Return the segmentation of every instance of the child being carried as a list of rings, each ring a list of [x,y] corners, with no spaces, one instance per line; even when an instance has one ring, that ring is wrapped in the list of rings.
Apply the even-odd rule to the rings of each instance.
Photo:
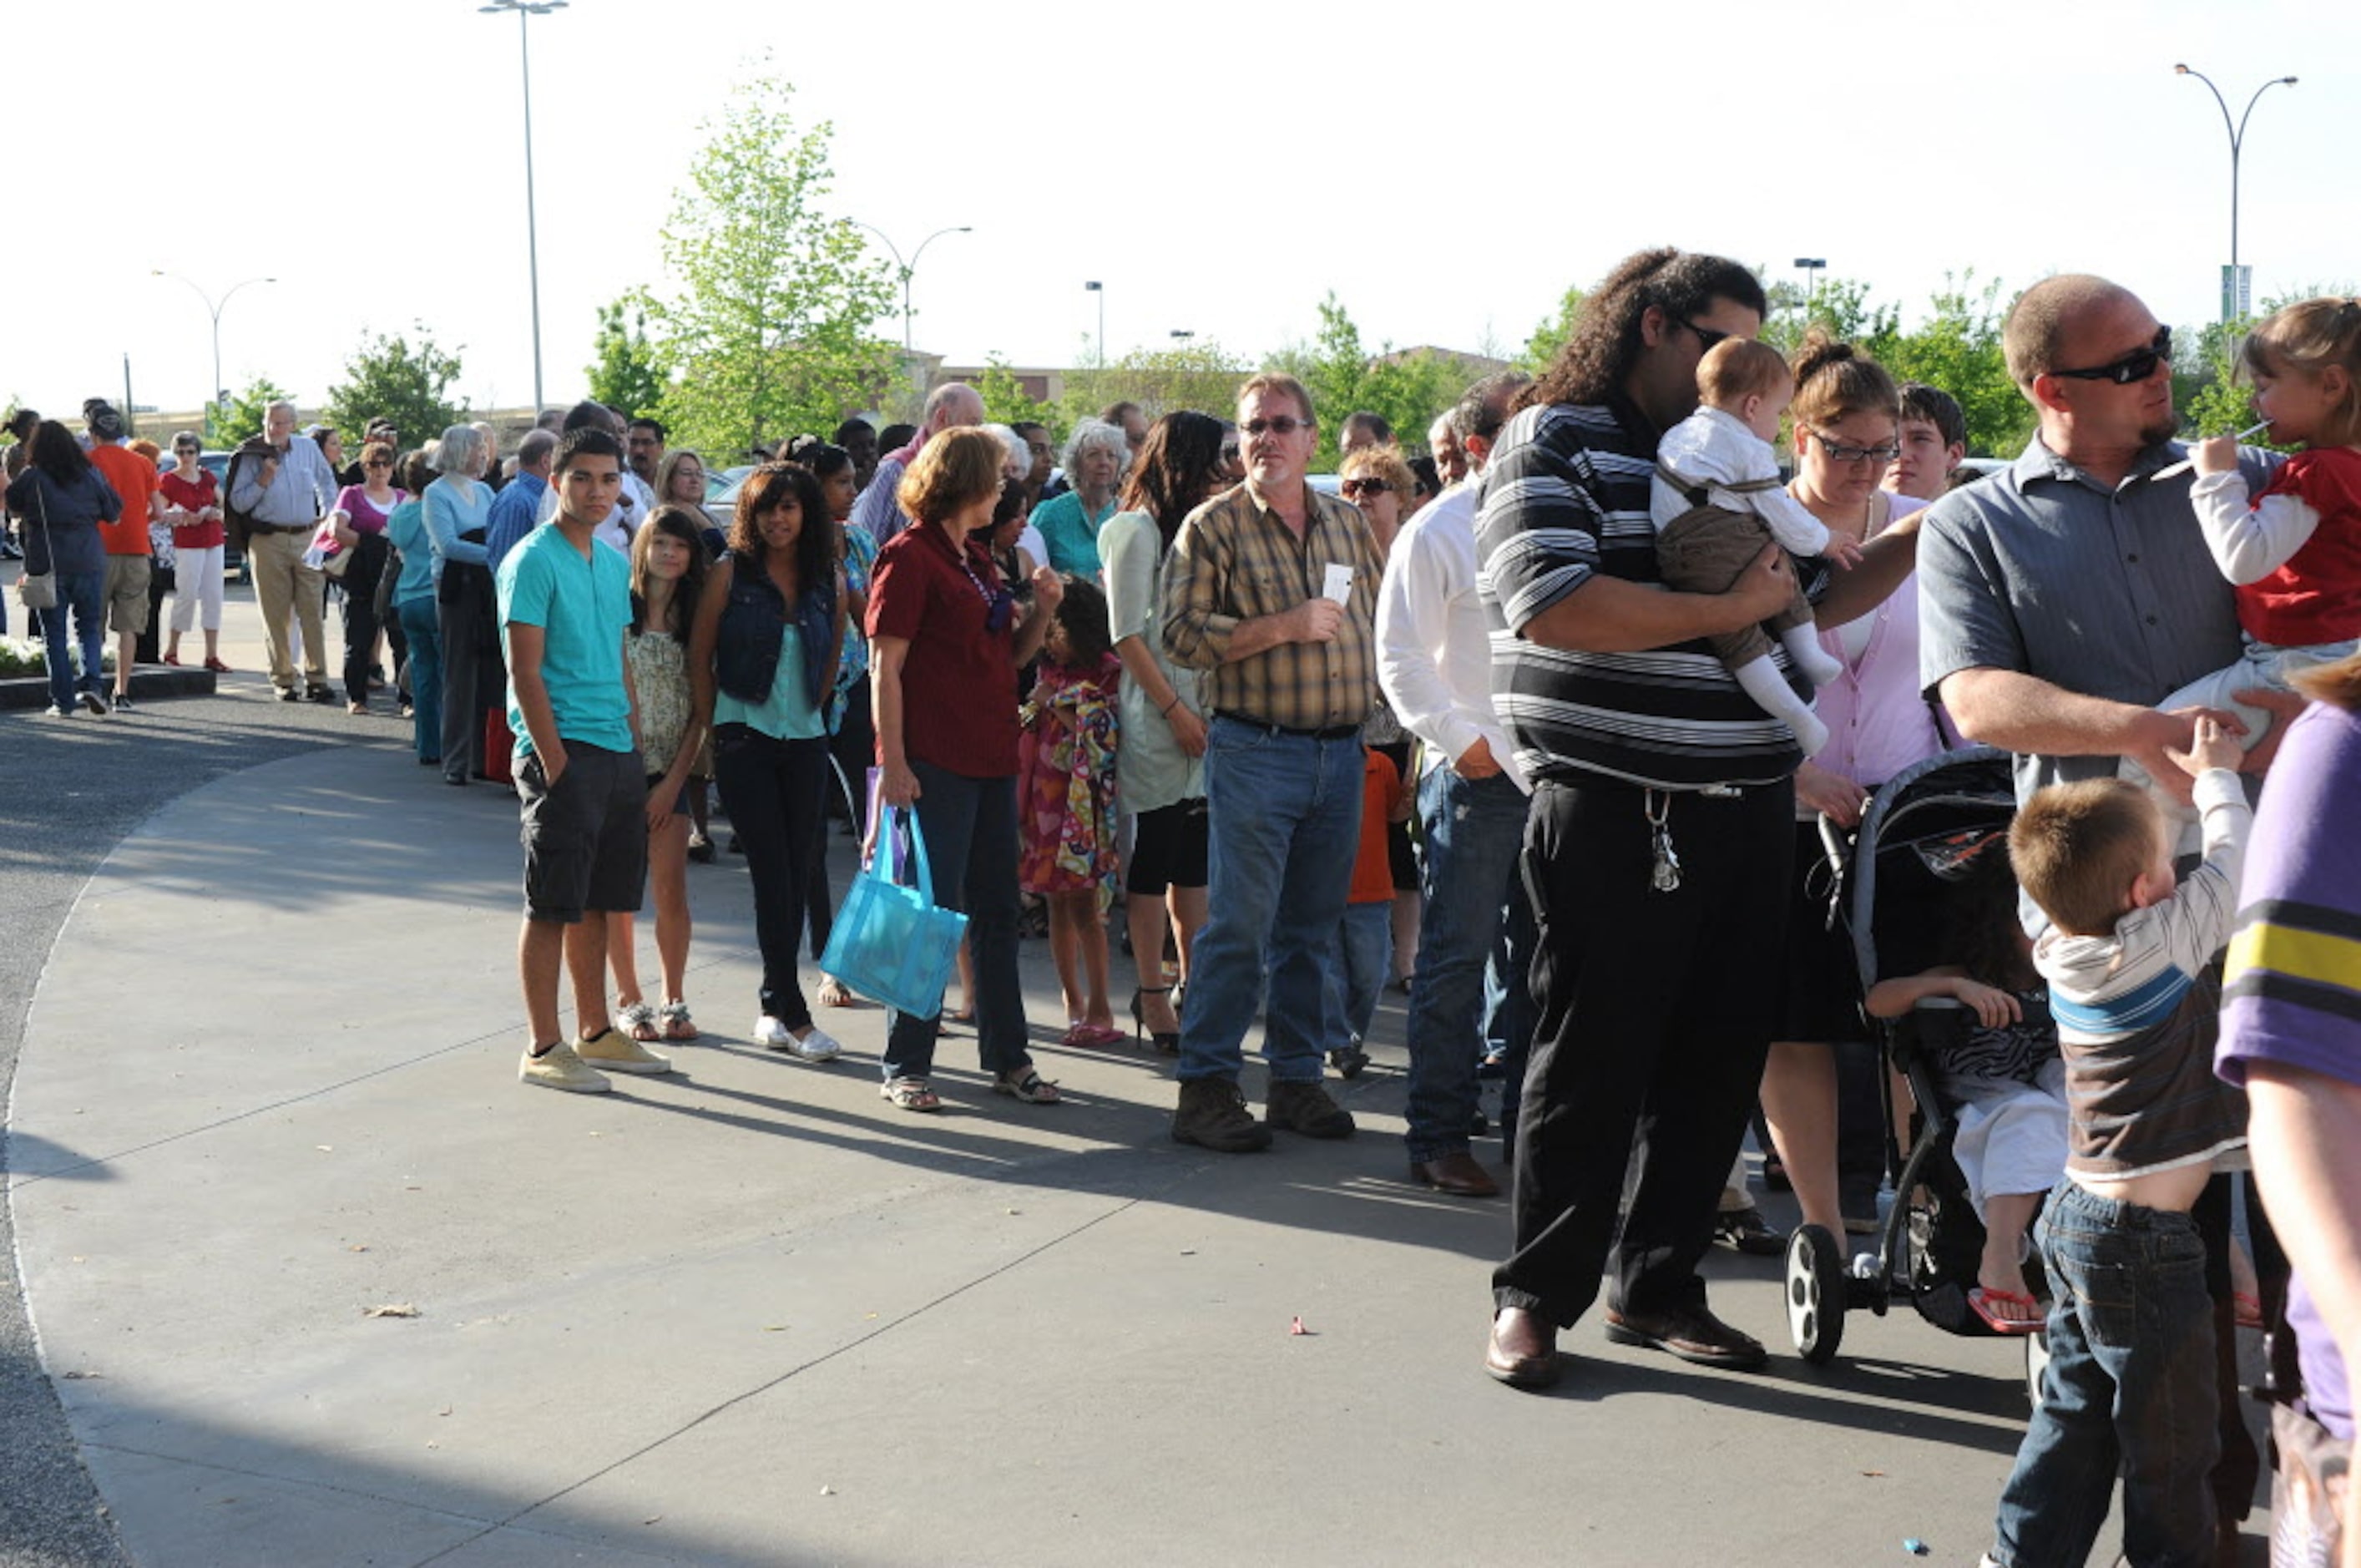
[[[1726,592],[1771,539],[1796,556],[1826,556],[1848,567],[1859,561],[1859,546],[1838,539],[1783,488],[1772,444],[1796,387],[1791,370],[1775,349],[1759,341],[1732,337],[1715,345],[1697,365],[1700,407],[1660,443],[1651,503],[1662,581],[1675,590],[1710,594]],[[1773,639],[1814,688],[1839,678],[1843,668],[1820,647],[1810,606],[1799,587],[1788,607],[1763,624],[1708,640],[1726,668],[1759,707],[1791,728],[1806,757],[1824,748],[1829,736],[1806,698],[1795,692],[1773,655]]]

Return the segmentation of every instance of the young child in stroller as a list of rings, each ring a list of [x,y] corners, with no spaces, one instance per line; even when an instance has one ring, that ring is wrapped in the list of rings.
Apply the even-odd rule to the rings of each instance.
[[[2032,962],[2032,945],[2017,918],[2017,884],[2010,868],[2004,833],[1994,833],[1975,850],[1951,905],[1944,950],[1957,959],[1916,975],[1881,981],[1868,991],[1863,1007],[1874,1018],[1905,1017],[1920,1002],[1947,997],[1972,1014],[1964,1030],[1934,1034],[1933,1060],[1938,1091],[1956,1107],[1953,1155],[1986,1234],[1970,1307],[1995,1332],[2024,1335],[2041,1328],[2043,1312],[2028,1288],[2023,1266],[2027,1232],[2044,1197],[2064,1173],[2068,1150],[2068,1112],[2059,1037],[2045,984]]]

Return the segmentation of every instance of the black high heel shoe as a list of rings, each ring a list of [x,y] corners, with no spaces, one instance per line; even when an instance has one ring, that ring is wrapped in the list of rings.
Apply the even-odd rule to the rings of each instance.
[[[1157,1031],[1150,1036],[1145,1025],[1143,998],[1147,994],[1168,994],[1174,989],[1171,985],[1159,988],[1136,988],[1130,1000],[1130,1012],[1135,1024],[1135,1043],[1152,1037],[1153,1047],[1160,1054],[1178,1055],[1180,1047],[1180,1032]]]

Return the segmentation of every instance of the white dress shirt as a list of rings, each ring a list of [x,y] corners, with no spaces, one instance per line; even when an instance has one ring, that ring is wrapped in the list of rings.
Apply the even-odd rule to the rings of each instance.
[[[1451,764],[1481,738],[1520,791],[1531,790],[1513,757],[1511,744],[1492,704],[1489,625],[1477,591],[1477,557],[1474,529],[1477,486],[1472,477],[1450,488],[1405,522],[1394,541],[1379,585],[1376,620],[1379,682],[1386,698],[1401,725],[1424,743],[1427,767]]]

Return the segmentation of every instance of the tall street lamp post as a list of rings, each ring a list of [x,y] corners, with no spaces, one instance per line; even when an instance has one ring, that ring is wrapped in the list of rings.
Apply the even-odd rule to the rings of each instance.
[[[529,17],[546,15],[566,6],[569,0],[493,0],[478,7],[480,14],[498,15],[512,12],[519,16],[521,50],[528,229],[528,258],[533,364],[533,394],[536,417],[544,404],[541,323],[538,288],[537,226],[532,129],[529,38]]]
[[[2223,276],[2222,318],[2224,323],[2250,313],[2252,304],[2249,273],[2239,265],[2239,216],[2240,163],[2245,128],[2257,102],[2272,85],[2296,85],[2298,79],[2292,75],[2268,80],[2257,89],[2234,124],[2221,91],[2207,76],[2182,62],[2174,66],[2177,74],[2192,77],[2204,84],[2216,99],[2229,137],[2231,156],[2230,262]]]
[[[1084,283],[1085,290],[1098,295],[1098,325],[1096,356],[1098,368],[1104,370],[1105,365],[1104,353],[1104,292],[1102,281],[1091,280]]]
[[[219,325],[222,313],[229,302],[240,290],[256,283],[276,283],[275,277],[250,278],[232,286],[217,301],[207,295],[202,288],[185,276],[151,269],[151,275],[181,281],[196,292],[206,307],[211,320],[214,391],[207,402],[217,409],[227,402],[227,390],[222,380]]]
[[[1816,289],[1817,273],[1827,268],[1826,258],[1797,257],[1793,261],[1794,268],[1806,271],[1807,291],[1805,305],[1805,326],[1809,325],[1813,311],[1816,306]]]
[[[905,341],[906,356],[913,351],[911,283],[917,266],[926,248],[937,239],[950,234],[972,233],[972,225],[958,225],[940,229],[928,236],[906,261],[889,236],[882,229],[858,220],[846,219],[845,222],[876,236],[895,258],[904,295]]]

